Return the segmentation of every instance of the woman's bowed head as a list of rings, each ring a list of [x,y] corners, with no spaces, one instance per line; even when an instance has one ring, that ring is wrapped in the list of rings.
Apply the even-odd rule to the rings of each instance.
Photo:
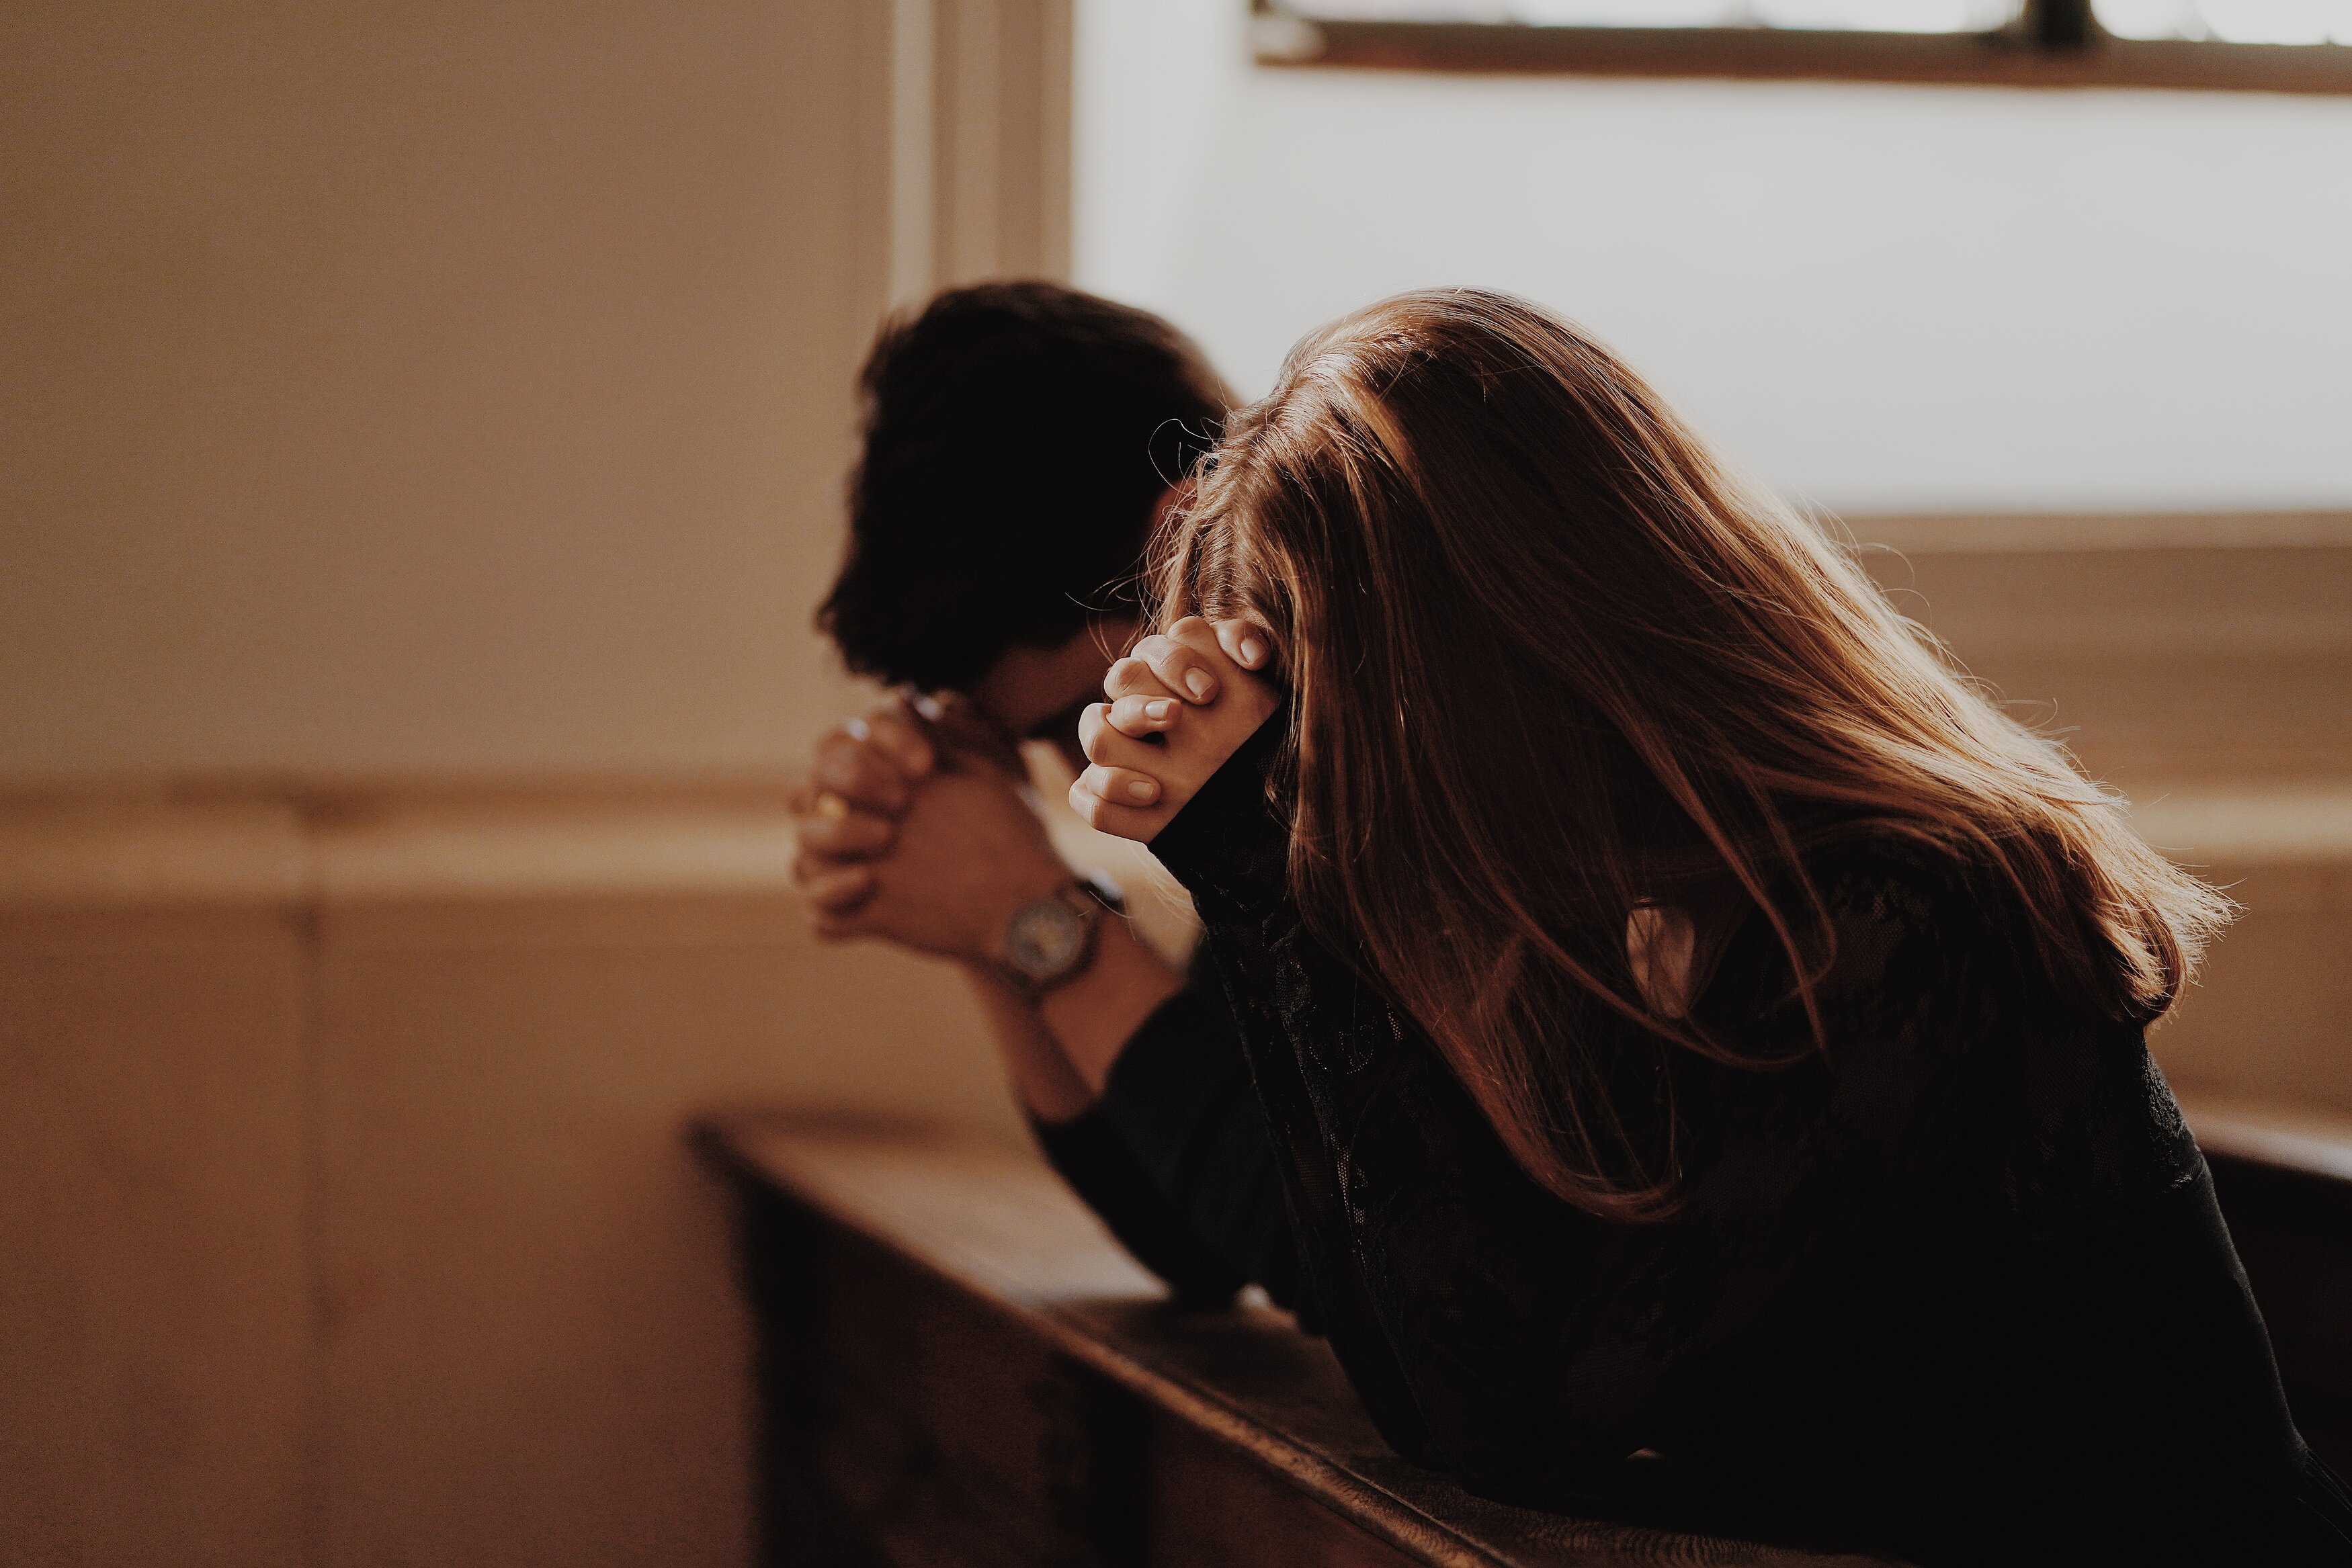
[[[1551,1192],[1593,1213],[1641,1219],[1673,1210],[1682,1167],[1671,1117],[1620,1115],[1618,1090],[1667,1075],[1580,1051],[1576,1019],[1596,1006],[1640,1021],[1654,1050],[1771,1067],[1691,1011],[1715,949],[1744,916],[1760,913],[1789,960],[1818,1049],[1828,1049],[1811,988],[1835,960],[1832,925],[1805,866],[1811,852],[1864,836],[1907,838],[1985,873],[2021,911],[2018,952],[2090,1014],[2147,1022],[2166,1012],[2230,906],[2132,833],[2117,801],[1970,685],[1819,528],[1734,481],[1641,378],[1574,326],[1511,297],[1464,288],[1402,295],[1341,320],[1299,345],[1268,396],[1236,415],[1154,548],[1159,629],[1116,665],[1082,729],[1090,766],[1073,788],[1073,805],[1102,830],[1150,841],[1270,716],[1285,726],[1273,786],[1290,824],[1289,883],[1309,929],[1361,966],[1429,1034],[1523,1169]]]

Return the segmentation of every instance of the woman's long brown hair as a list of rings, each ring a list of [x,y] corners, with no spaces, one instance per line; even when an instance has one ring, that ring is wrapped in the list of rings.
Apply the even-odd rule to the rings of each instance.
[[[1577,1020],[1599,1005],[1635,1020],[1654,1047],[1767,1064],[1644,994],[1625,947],[1630,913],[1735,884],[1766,916],[1789,956],[1817,1046],[1827,1047],[1812,992],[1834,956],[1829,917],[1804,871],[1806,851],[1845,833],[1897,832],[1989,871],[2014,893],[2032,949],[2061,993],[2115,1019],[2155,1019],[2169,1007],[2229,904],[2153,852],[2126,825],[2120,803],[1979,694],[1821,530],[1733,482],[1653,391],[1600,344],[1537,306],[1465,288],[1406,294],[1345,319],[1295,349],[1271,394],[1232,419],[1190,506],[1163,533],[1156,574],[1162,615],[1247,616],[1273,633],[1291,693],[1292,883],[1309,926],[1357,958],[1429,1033],[1524,1169],[1558,1196],[1594,1212],[1637,1218],[1670,1212],[1678,1185],[1670,1116],[1628,1106],[1622,1085],[1663,1081],[1652,1066],[1599,1058]]]

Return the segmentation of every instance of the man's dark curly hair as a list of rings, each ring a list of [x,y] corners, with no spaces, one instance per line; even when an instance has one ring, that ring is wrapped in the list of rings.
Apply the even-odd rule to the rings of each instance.
[[[850,482],[848,553],[817,619],[855,672],[930,689],[967,689],[1010,647],[1056,645],[1091,619],[1134,604],[1136,576],[1160,497],[1212,444],[1231,398],[1195,345],[1158,317],[1051,283],[1022,280],[955,288],[882,329],[860,376],[863,451]]]

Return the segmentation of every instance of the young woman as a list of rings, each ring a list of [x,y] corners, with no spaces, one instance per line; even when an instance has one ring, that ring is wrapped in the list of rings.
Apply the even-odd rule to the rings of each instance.
[[[2352,1500],[2299,1437],[2200,1156],[2144,1045],[2227,906],[2134,836],[2116,802],[1952,672],[1839,548],[1733,483],[1636,375],[1570,326],[1519,300],[1465,289],[1408,295],[1360,312],[1300,345],[1271,395],[1234,419],[1164,551],[1162,630],[1112,669],[1072,801],[1097,826],[1146,841],[1193,894],[1244,1039],[1279,1184],[1212,1169],[1244,1107],[1195,1094],[1171,1062],[1115,1062],[1107,1098],[1185,1216],[1323,1329],[1388,1440],[1486,1495],[1544,1506],[1671,1475],[1676,1493],[1804,1519],[1925,1563],[2352,1563]]]

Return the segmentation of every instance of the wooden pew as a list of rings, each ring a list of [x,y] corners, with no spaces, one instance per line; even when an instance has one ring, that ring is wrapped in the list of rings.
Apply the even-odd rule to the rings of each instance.
[[[1329,1568],[1418,1563],[1484,1568],[1665,1564],[1863,1564],[1886,1559],[1736,1538],[1664,1521],[1542,1514],[1492,1504],[1393,1456],[1373,1431],[1328,1350],[1267,1309],[1180,1313],[1041,1163],[1024,1153],[877,1126],[751,1114],[703,1123],[698,1142],[739,1195],[744,1276],[759,1327],[762,1560],[836,1568],[877,1565],[1308,1564]],[[2308,1431],[2335,1458],[2352,1402],[2352,1145],[2335,1155],[2219,1113],[2197,1118]]]
[[[1324,1344],[1297,1334],[1276,1311],[1179,1313],[1042,1164],[1027,1154],[875,1128],[751,1116],[705,1123],[698,1141],[740,1194],[746,1281],[760,1326],[763,1560],[810,1565],[1266,1565],[1549,1568],[1604,1564],[1857,1565],[1885,1560],[1772,1546],[1641,1522],[1541,1514],[1487,1503],[1386,1450]]]

